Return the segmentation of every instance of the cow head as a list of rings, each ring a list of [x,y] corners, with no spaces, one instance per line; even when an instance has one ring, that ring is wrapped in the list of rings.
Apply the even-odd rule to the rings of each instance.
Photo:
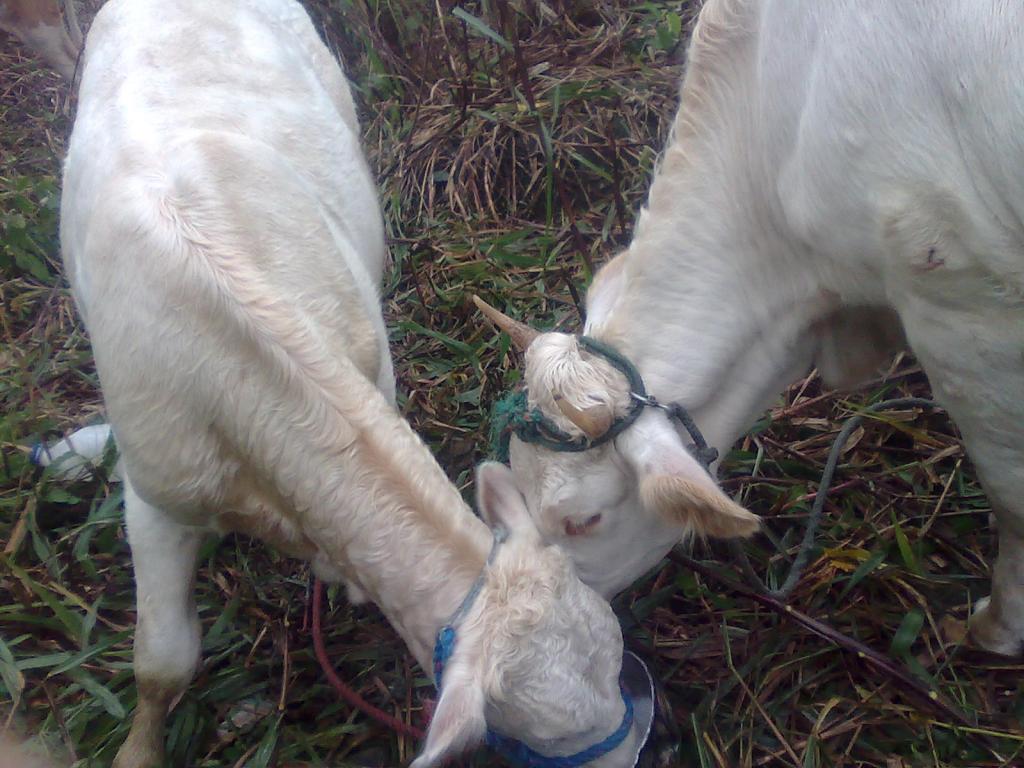
[[[618,622],[607,602],[578,579],[566,554],[541,540],[508,468],[498,464],[484,464],[477,473],[478,502],[482,514],[492,527],[499,526],[508,531],[508,538],[496,551],[473,607],[458,627],[454,652],[444,670],[441,693],[423,752],[412,768],[440,765],[449,757],[482,740],[488,727],[517,740],[545,756],[572,755],[603,741],[623,724],[626,707],[619,683],[624,646]],[[631,768],[650,724],[636,717],[623,739],[606,755],[587,764],[599,768]]]
[[[678,431],[663,411],[648,408],[634,424],[610,442],[580,453],[559,452],[512,437],[509,450],[512,469],[535,522],[544,538],[563,547],[571,555],[581,579],[606,597],[614,595],[655,564],[679,541],[690,536],[725,538],[746,537],[758,530],[760,519],[731,500],[689,452]],[[629,382],[606,358],[583,349],[575,336],[563,333],[538,333],[489,307],[483,311],[525,351],[525,380],[531,405],[570,435],[597,438],[631,409]]]

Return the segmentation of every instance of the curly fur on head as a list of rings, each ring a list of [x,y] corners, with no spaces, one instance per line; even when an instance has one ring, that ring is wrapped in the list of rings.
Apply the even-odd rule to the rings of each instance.
[[[557,401],[562,400],[577,410],[603,414],[610,420],[625,415],[630,408],[629,385],[622,373],[602,357],[581,350],[576,336],[562,333],[546,333],[537,337],[526,353],[526,381],[531,404],[537,407],[560,428],[572,435],[584,435],[583,430],[565,416]]]
[[[608,604],[579,582],[566,555],[556,548],[535,543],[519,546],[512,540],[507,552],[502,553],[490,571],[481,598],[480,620],[465,629],[467,643],[483,649],[487,659],[481,677],[495,725],[504,732],[527,733],[539,741],[553,740],[593,730],[596,720],[614,726],[614,707],[618,702],[617,676],[622,656],[622,641],[618,623]]]

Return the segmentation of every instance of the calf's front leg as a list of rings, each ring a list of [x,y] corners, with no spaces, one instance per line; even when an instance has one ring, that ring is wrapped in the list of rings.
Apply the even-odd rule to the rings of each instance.
[[[126,522],[136,581],[137,618],[134,645],[134,665],[138,699],[129,735],[115,757],[113,768],[154,768],[164,764],[164,722],[170,706],[185,690],[193,677],[200,658],[201,634],[193,593],[197,555],[204,534],[200,530],[180,525],[159,509],[148,504],[139,497],[126,477],[125,492]]]

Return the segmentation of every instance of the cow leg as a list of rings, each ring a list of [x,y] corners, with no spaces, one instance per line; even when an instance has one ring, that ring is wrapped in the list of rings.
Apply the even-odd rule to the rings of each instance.
[[[138,699],[129,734],[114,760],[113,768],[147,768],[164,765],[164,724],[167,713],[174,700],[183,693],[194,675],[200,656],[201,633],[193,594],[197,554],[203,535],[202,531],[180,525],[163,512],[141,500],[126,478],[125,491],[126,521],[136,580],[137,618],[134,645],[134,665]]]
[[[911,295],[901,314],[910,344],[927,373],[935,395],[961,431],[967,449],[990,501],[998,524],[999,554],[992,571],[992,597],[981,603],[969,623],[971,640],[987,650],[1012,656],[1024,651],[1024,461],[1024,357],[1024,328],[1018,310],[1011,302],[1002,303],[989,282],[969,273],[959,278],[957,287],[940,281],[941,295]]]
[[[976,609],[969,622],[970,639],[979,646],[988,650],[1008,656],[1020,655],[1024,650],[1024,537],[1002,525],[999,530],[999,554],[993,570],[992,591],[991,596],[978,602]],[[1006,517],[997,513],[997,519]]]
[[[975,360],[979,377],[965,386],[951,385],[943,365],[919,354],[931,381],[935,395],[961,430],[965,445],[992,506],[998,532],[999,552],[992,570],[992,589],[990,598],[980,601],[969,623],[970,637],[973,642],[986,650],[1005,655],[1016,655],[1024,651],[1024,474],[1020,460],[1024,444],[1021,434],[1024,414],[1016,412],[1020,407],[1003,407],[1003,400],[1016,389],[1020,394],[1022,373],[1002,377],[995,368],[986,369],[984,360]],[[992,377],[995,387],[980,381],[987,374]]]

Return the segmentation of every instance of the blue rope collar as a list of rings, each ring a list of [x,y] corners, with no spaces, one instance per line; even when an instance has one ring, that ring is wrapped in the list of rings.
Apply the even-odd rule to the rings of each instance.
[[[621,745],[631,730],[634,718],[634,707],[632,699],[620,681],[620,691],[625,707],[624,716],[618,728],[601,741],[572,755],[566,756],[545,756],[519,741],[505,736],[489,729],[486,738],[489,746],[509,761],[524,768],[577,768],[606,755]]]
[[[485,581],[487,568],[494,562],[498,548],[507,538],[507,533],[504,528],[496,528],[492,530],[493,540],[492,546],[484,567],[460,605],[451,616],[448,621],[439,631],[436,638],[433,653],[433,666],[435,686],[440,692],[444,669],[454,650],[457,628],[471,608],[482,588]]]
[[[630,410],[624,415],[616,419],[604,434],[596,438],[572,436],[561,429],[538,408],[530,408],[526,387],[508,393],[493,406],[491,417],[491,442],[492,452],[497,460],[507,464],[510,437],[514,433],[522,442],[532,443],[557,452],[581,452],[598,447],[613,440],[637,420],[645,408],[650,407],[664,410],[669,418],[677,421],[687,430],[693,443],[688,449],[709,473],[710,466],[718,457],[718,450],[709,446],[687,410],[679,403],[664,404],[648,393],[641,375],[635,365],[615,349],[590,337],[583,336],[578,339],[579,346],[589,352],[603,357],[626,377],[630,387]]]
[[[524,768],[578,768],[607,754],[622,744],[632,728],[634,717],[634,703],[620,680],[620,690],[625,707],[623,719],[617,729],[601,741],[572,755],[566,756],[544,756],[520,741],[488,729],[486,739],[488,745],[508,760]],[[485,566],[462,602],[438,633],[433,652],[433,666],[435,686],[440,693],[445,668],[454,651],[458,627],[469,611],[481,591],[485,581],[487,568],[493,563],[499,546],[507,539],[507,532],[499,528],[493,531],[494,540]]]

